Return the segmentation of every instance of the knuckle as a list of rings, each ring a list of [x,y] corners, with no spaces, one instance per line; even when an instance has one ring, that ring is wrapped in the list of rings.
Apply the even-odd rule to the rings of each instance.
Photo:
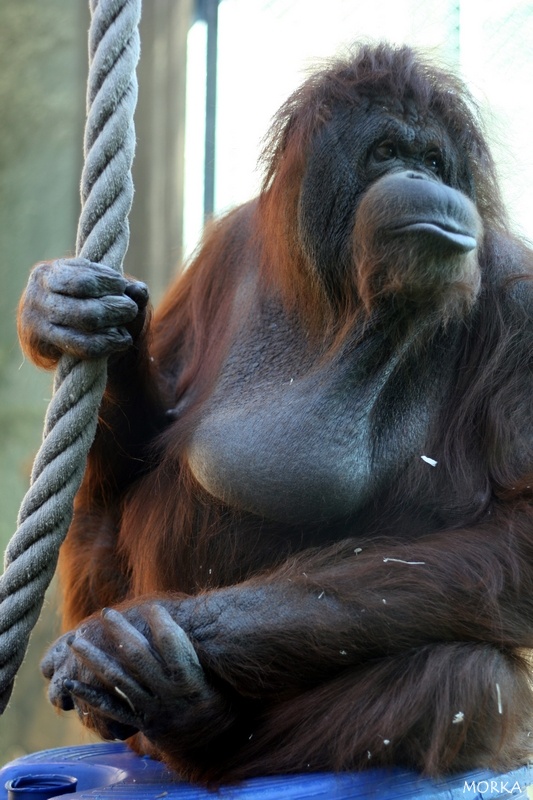
[[[108,328],[112,339],[116,336],[115,332],[120,326],[131,322],[137,314],[137,305],[131,300],[123,296],[108,295],[101,298],[85,302],[80,311],[84,312],[79,322],[80,328],[88,332],[104,332]]]
[[[30,280],[35,281],[41,281],[45,276],[49,275],[54,268],[56,262],[44,261],[43,262],[39,262],[35,265],[30,273]]]
[[[120,273],[105,265],[98,264],[82,259],[61,259],[54,262],[46,279],[48,288],[54,291],[80,298],[98,298],[108,294],[123,294],[126,282]]]
[[[112,295],[103,298],[101,312],[103,319],[109,319],[127,322],[132,321],[137,316],[138,310],[137,304],[130,298],[126,295]]]
[[[146,283],[139,281],[129,281],[126,285],[124,290],[127,296],[131,298],[135,303],[138,306],[142,308],[148,303],[149,297],[149,291]]]

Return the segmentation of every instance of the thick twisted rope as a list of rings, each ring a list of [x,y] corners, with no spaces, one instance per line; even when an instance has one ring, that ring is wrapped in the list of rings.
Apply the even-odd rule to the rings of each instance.
[[[55,572],[60,546],[65,537],[72,518],[74,497],[81,484],[89,449],[95,436],[98,411],[105,387],[107,375],[105,359],[84,362],[63,356],[56,373],[53,397],[46,415],[43,443],[33,466],[30,488],[22,502],[17,529],[6,550],[4,575],[0,578],[0,714],[4,711],[12,691],[15,676],[23,660],[31,632],[39,616],[45,593]],[[141,0],[90,0],[92,18],[89,36],[89,77],[84,148],[85,162],[81,184],[82,210],[78,228],[76,252],[79,257],[121,270],[129,238],[128,216],[133,196],[131,170],[135,141],[133,118],[137,95],[135,70],[139,55],[138,23],[140,18]]]

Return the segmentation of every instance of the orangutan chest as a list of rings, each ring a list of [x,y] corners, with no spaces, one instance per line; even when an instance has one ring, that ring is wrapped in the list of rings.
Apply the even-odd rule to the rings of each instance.
[[[385,451],[379,446],[380,434],[375,430],[374,403],[379,391],[377,385],[366,387],[364,392],[350,392],[347,386],[328,387],[320,391],[305,381],[288,381],[285,385],[264,387],[252,394],[210,408],[195,431],[188,452],[189,465],[199,483],[215,497],[234,507],[287,523],[325,520],[356,512],[398,470],[398,466],[414,452],[422,452],[428,424],[421,424],[429,412],[416,404],[407,404],[402,413],[389,417],[381,414],[379,424],[388,428],[388,446]]]

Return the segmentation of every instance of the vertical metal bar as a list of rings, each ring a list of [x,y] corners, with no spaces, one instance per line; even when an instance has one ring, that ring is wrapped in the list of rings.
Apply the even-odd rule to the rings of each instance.
[[[136,190],[131,215],[131,240],[125,263],[125,271],[149,283],[152,300],[157,303],[172,278],[181,259],[182,240],[185,100],[186,90],[186,41],[194,11],[193,0],[157,0],[144,3],[140,28],[143,54],[138,70],[139,86],[139,102],[136,116],[137,146],[133,174]]]
[[[205,18],[207,25],[207,51],[206,56],[207,66],[206,89],[206,104],[205,115],[206,119],[205,134],[204,183],[204,220],[214,213],[215,197],[215,168],[216,158],[215,147],[216,125],[217,79],[218,22],[218,0],[205,0]]]
[[[462,57],[461,48],[462,35],[461,26],[461,0],[456,0],[456,2],[452,3],[452,10],[454,22],[453,30],[454,42],[454,51],[455,67],[460,69],[461,63],[461,55]]]

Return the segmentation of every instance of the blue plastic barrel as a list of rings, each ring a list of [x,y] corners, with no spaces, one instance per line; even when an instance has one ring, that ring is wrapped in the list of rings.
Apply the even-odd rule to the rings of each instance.
[[[7,800],[7,784],[19,783],[28,787],[32,781],[53,787],[53,782],[59,775],[76,780],[76,800],[190,800],[301,800],[410,800],[477,800],[491,798],[526,798],[533,800],[533,767],[524,767],[503,775],[482,771],[440,780],[428,780],[404,770],[371,770],[361,773],[314,773],[251,779],[237,786],[223,787],[215,793],[180,781],[162,764],[151,759],[136,756],[122,743],[111,743],[46,750],[22,757],[8,764],[0,770],[0,800]],[[17,800],[31,800],[36,796],[31,793]],[[43,800],[58,795],[48,794]]]

